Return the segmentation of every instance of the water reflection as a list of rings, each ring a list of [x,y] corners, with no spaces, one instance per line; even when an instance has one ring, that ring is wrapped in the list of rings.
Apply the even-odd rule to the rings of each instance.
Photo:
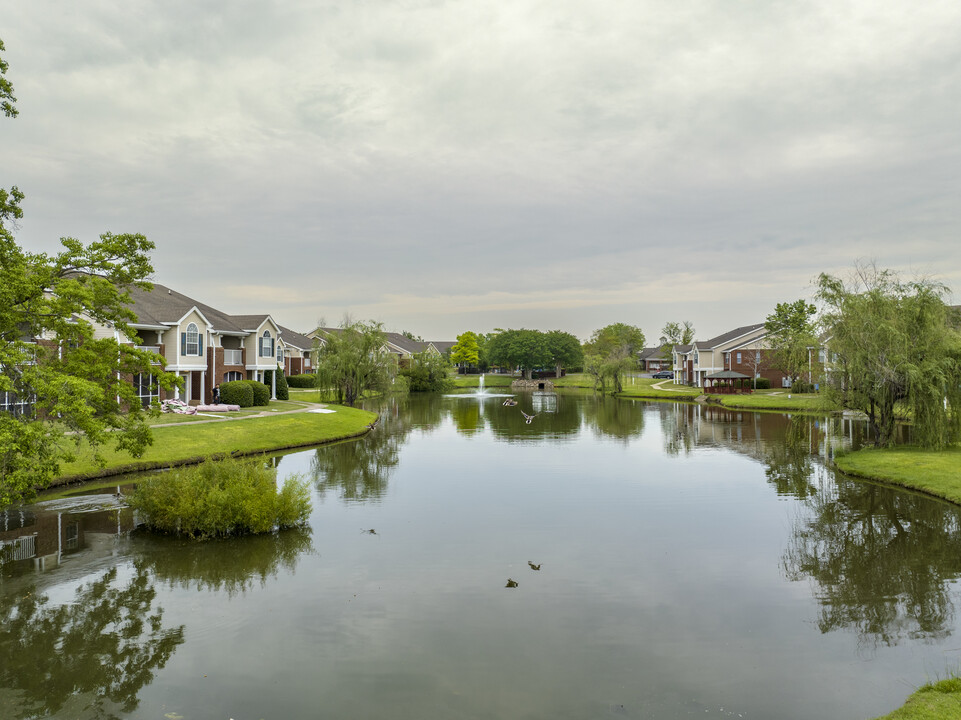
[[[905,638],[939,639],[950,634],[955,611],[948,586],[961,573],[961,514],[957,508],[924,497],[841,477],[830,483],[821,471],[815,492],[805,499],[804,511],[796,520],[782,563],[789,580],[811,579],[815,584],[814,593],[820,607],[817,623],[822,633],[846,628],[856,632],[863,643],[895,645]]]
[[[306,528],[292,528],[281,532],[202,542],[143,534],[135,538],[133,548],[136,553],[134,563],[138,571],[151,574],[158,581],[172,587],[176,586],[207,591],[223,591],[230,597],[247,592],[257,583],[264,588],[269,579],[277,577],[281,569],[293,572],[300,558],[314,552],[310,530]]]
[[[0,594],[0,687],[10,691],[4,704],[5,717],[47,716],[68,708],[72,718],[116,718],[137,708],[139,694],[184,640],[184,627],[163,627],[163,610],[155,605],[156,592],[146,571],[138,568],[129,581],[118,582],[118,570],[114,567],[96,580],[80,586],[72,602],[61,605],[54,604],[32,584],[15,593]]]

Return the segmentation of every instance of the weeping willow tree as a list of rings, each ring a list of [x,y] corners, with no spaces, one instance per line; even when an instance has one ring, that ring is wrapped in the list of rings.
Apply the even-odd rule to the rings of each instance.
[[[345,319],[340,328],[327,333],[318,350],[318,385],[333,390],[337,402],[351,406],[365,393],[388,390],[393,382],[397,364],[386,349],[384,333],[380,324],[355,322]]]
[[[946,285],[926,279],[904,282],[893,272],[870,266],[859,266],[848,282],[823,273],[818,279],[817,297],[824,305],[823,324],[831,357],[827,375],[828,386],[848,408],[862,410],[867,416],[878,446],[887,446],[893,443],[896,417],[901,414],[912,419],[913,442],[925,448],[940,449],[961,439],[961,337],[956,310],[945,303]]]

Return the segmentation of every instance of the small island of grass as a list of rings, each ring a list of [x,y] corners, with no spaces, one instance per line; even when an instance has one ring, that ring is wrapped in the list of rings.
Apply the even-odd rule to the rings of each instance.
[[[884,449],[868,448],[841,455],[835,458],[835,465],[844,473],[863,478],[877,480],[924,492],[961,505],[961,447],[955,446],[945,450],[925,450],[917,447],[903,446]]]
[[[279,490],[276,481],[276,469],[268,466],[263,458],[250,458],[242,460],[206,461],[200,464],[155,474],[140,481],[127,502],[138,512],[145,527],[152,530],[202,539],[230,535],[258,534],[305,524],[311,510],[309,487],[306,481],[298,477],[288,478]]]

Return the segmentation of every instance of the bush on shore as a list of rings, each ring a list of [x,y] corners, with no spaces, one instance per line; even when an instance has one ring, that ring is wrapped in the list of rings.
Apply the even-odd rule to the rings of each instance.
[[[304,524],[311,510],[309,487],[306,480],[296,477],[287,479],[279,492],[276,483],[276,470],[266,465],[261,457],[241,460],[207,461],[195,466],[179,468],[153,475],[140,482],[128,502],[136,510],[147,527],[157,531],[200,538],[263,533]]]
[[[305,374],[294,375],[286,378],[288,386],[294,388],[313,388],[317,387],[317,374],[307,373]]]

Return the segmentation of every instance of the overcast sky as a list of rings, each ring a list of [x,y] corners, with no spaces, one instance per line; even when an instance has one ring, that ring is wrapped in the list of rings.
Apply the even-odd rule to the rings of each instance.
[[[776,303],[809,296],[818,272],[846,273],[860,257],[909,274],[934,275],[961,296],[961,2],[951,0],[782,2],[603,0],[399,1],[358,0],[106,1],[0,0],[0,32],[21,116],[0,121],[0,186],[18,185],[27,195],[18,241],[29,250],[54,250],[63,235],[91,241],[104,231],[143,233],[155,243],[153,279],[233,314],[269,312],[281,323],[306,332],[322,318],[335,325],[346,312],[431,339],[451,339],[462,330],[519,327],[569,330],[582,338],[612,321],[638,325],[654,341],[668,320],[692,320],[701,339],[764,319]]]

